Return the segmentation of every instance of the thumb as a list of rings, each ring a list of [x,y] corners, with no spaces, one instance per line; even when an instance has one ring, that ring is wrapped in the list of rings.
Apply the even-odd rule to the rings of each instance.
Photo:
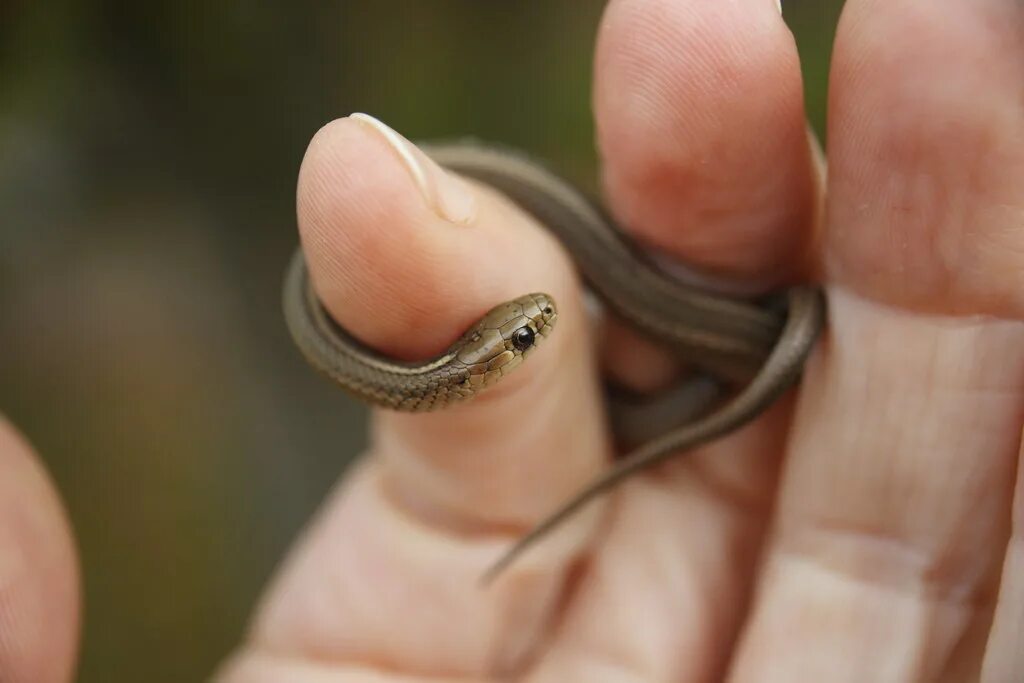
[[[558,607],[566,567],[585,542],[589,524],[577,524],[515,566],[485,592],[478,587],[479,575],[515,538],[603,467],[610,452],[581,292],[571,265],[552,237],[513,204],[490,189],[447,173],[395,132],[375,120],[358,115],[330,123],[315,136],[304,159],[298,183],[298,215],[303,247],[314,288],[329,314],[365,346],[402,359],[424,359],[442,351],[493,306],[531,292],[548,292],[558,304],[558,326],[516,370],[471,400],[431,413],[374,412],[370,452],[319,516],[268,594],[249,645],[226,669],[224,681],[245,680],[270,666],[291,668],[300,677],[303,661],[329,662],[332,674],[370,663],[393,672],[474,677],[507,671],[525,656]]]
[[[494,305],[534,291],[550,292],[559,304],[558,328],[524,366],[468,403],[427,415],[381,412],[374,416],[373,450],[384,462],[391,490],[422,513],[447,523],[528,525],[600,465],[605,451],[591,347],[579,290],[570,264],[550,236],[511,203],[485,187],[454,176],[384,124],[363,114],[329,124],[312,141],[300,174],[298,197],[300,231],[315,288],[329,313],[369,347],[408,361],[439,354]]]

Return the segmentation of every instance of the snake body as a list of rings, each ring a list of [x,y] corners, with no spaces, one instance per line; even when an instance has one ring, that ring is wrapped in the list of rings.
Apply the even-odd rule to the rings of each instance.
[[[492,578],[515,557],[589,501],[638,471],[738,428],[756,417],[797,380],[824,322],[824,301],[819,288],[795,286],[761,304],[711,293],[665,275],[618,231],[597,205],[559,177],[519,153],[472,143],[425,146],[424,150],[443,167],[496,188],[532,216],[563,243],[590,287],[622,318],[674,350],[690,364],[743,388],[721,407],[638,447],[520,539],[487,573]],[[546,294],[529,294],[494,307],[439,357],[412,364],[387,358],[362,345],[329,317],[315,294],[300,250],[292,259],[283,293],[286,322],[298,347],[313,366],[363,400],[386,408],[417,411],[436,409],[471,397],[518,366],[554,328],[558,315],[554,300]],[[709,404],[715,396],[704,393]]]
[[[409,363],[383,357],[360,343],[332,320],[320,303],[311,284],[302,251],[297,251],[293,257],[284,288],[284,305],[286,320],[294,340],[310,364],[360,399],[382,407],[407,411],[428,411],[470,398],[517,367],[552,330],[557,319],[554,301],[543,293],[528,294],[494,307],[444,353],[430,361]]]

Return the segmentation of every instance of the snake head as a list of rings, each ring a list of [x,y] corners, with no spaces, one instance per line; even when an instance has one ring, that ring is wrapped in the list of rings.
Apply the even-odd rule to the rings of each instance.
[[[535,293],[522,296],[492,308],[457,344],[456,358],[466,366],[469,373],[468,380],[471,385],[477,388],[491,385],[520,364],[525,357],[552,331],[558,315],[554,300],[546,294]]]

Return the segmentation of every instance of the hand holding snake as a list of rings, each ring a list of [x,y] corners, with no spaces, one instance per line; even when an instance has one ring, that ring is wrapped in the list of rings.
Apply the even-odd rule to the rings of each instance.
[[[218,683],[353,681],[771,681],[1008,683],[1024,672],[1024,473],[1020,448],[1024,406],[1024,227],[1024,31],[1024,10],[1016,0],[847,0],[834,52],[829,105],[827,179],[807,132],[799,61],[792,38],[772,0],[611,0],[597,41],[594,102],[604,201],[614,222],[678,281],[755,305],[777,317],[755,364],[698,353],[696,368],[654,341],[618,306],[595,324],[585,311],[583,278],[595,287],[615,277],[591,277],[527,205],[489,180],[449,171],[386,127],[351,117],[328,124],[312,139],[298,178],[298,215],[303,257],[322,324],[390,363],[416,367],[461,343],[469,376],[501,379],[469,399],[430,413],[374,410],[370,446],[302,537],[262,601],[244,643],[218,674]],[[703,358],[715,377],[729,375],[729,397],[753,386],[788,321],[784,306],[762,297],[816,283],[828,294],[828,325],[808,359],[799,386],[743,427],[629,479],[513,562],[485,591],[475,581],[512,544],[559,505],[613,467],[615,450],[602,392],[605,378],[640,395],[692,382]],[[48,493],[20,445],[0,426],[0,501],[15,501],[0,526],[0,680],[59,681],[73,659],[74,606],[51,597],[74,594],[73,552]],[[12,558],[32,557],[32,571],[7,584]],[[480,329],[475,323],[503,302],[518,302]],[[436,401],[440,382],[414,399]]]

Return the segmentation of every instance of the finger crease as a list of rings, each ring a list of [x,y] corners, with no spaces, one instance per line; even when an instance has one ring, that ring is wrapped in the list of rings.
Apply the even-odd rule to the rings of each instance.
[[[990,608],[994,598],[988,576],[989,563],[975,563],[967,567],[951,568],[951,559],[918,546],[895,534],[876,527],[821,518],[810,524],[801,524],[799,529],[787,528],[778,545],[777,552],[801,562],[810,563],[830,573],[865,585],[898,592],[928,603],[959,607],[974,612]]]

